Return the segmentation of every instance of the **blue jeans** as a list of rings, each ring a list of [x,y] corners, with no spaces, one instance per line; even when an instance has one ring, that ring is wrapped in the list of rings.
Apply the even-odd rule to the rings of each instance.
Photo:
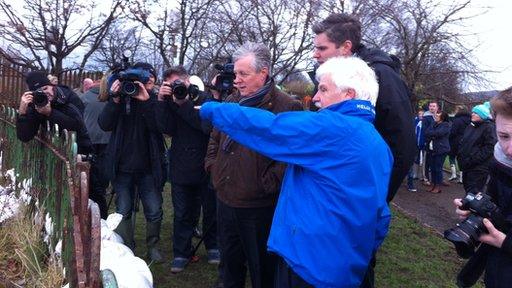
[[[414,189],[414,183],[413,179],[414,181],[413,174],[413,167],[411,167],[408,173],[407,178],[407,188],[410,189]]]
[[[145,217],[147,222],[152,222],[161,221],[163,216],[162,207],[162,192],[156,188],[154,179],[151,173],[129,173],[119,171],[116,176],[113,182],[113,187],[116,194],[116,212],[122,214],[124,219],[131,218],[134,207],[134,200],[135,192],[136,190],[142,203]]]
[[[446,158],[446,153],[443,154],[433,155],[431,157],[430,169],[431,168],[432,179],[431,180],[434,185],[440,185],[443,181],[443,172],[442,170],[445,158]]]

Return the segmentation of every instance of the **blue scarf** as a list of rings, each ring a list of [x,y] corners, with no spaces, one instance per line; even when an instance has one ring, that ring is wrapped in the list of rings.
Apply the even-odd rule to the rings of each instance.
[[[268,94],[272,86],[273,82],[271,78],[268,78],[266,82],[263,87],[262,87],[254,93],[250,95],[239,100],[239,102],[238,102],[240,106],[251,107],[258,107],[261,103],[262,102],[264,97]],[[230,152],[230,147],[233,141],[229,135],[228,135],[222,145],[222,150],[226,152]]]

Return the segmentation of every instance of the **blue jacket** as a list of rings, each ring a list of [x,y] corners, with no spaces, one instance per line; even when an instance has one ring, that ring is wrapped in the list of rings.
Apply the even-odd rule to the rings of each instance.
[[[386,236],[390,219],[390,213],[386,200],[388,183],[393,162],[391,151],[372,124],[375,112],[369,101],[349,100],[328,107],[317,112],[285,112],[276,115],[264,110],[242,107],[236,104],[207,103],[202,106],[200,113],[201,117],[211,120],[216,128],[231,136],[235,141],[268,157],[288,164],[273,221],[268,243],[268,250],[282,256],[291,268],[306,281],[316,287],[358,287],[365,274],[369,261]]]
[[[426,142],[426,146],[431,140],[433,143],[433,149],[427,148],[427,150],[431,151],[432,155],[436,155],[447,154],[450,150],[449,136],[451,128],[451,122],[442,122],[438,123],[434,122],[434,123],[426,128],[424,132]]]

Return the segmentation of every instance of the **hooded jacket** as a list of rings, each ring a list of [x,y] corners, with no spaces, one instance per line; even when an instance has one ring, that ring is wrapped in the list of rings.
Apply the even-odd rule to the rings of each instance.
[[[416,156],[417,150],[415,135],[415,129],[413,121],[414,117],[410,100],[410,93],[408,88],[400,76],[400,61],[395,56],[391,56],[384,52],[378,49],[370,49],[361,44],[354,54],[366,62],[375,71],[379,85],[379,91],[376,106],[375,127],[391,150],[394,158],[393,169],[389,187],[388,201],[391,201],[396,192],[413,163]]]
[[[26,114],[22,115],[18,114],[16,122],[17,136],[21,141],[26,142],[32,140],[39,130],[40,125],[48,121],[53,125],[49,125],[53,129],[54,124],[58,124],[59,129],[64,129],[76,132],[77,138],[78,154],[87,154],[92,152],[92,144],[87,130],[83,120],[84,105],[76,94],[69,88],[69,87],[68,86],[56,86],[55,97],[50,104],[52,109],[49,116],[42,115],[36,111],[34,104],[29,104]]]
[[[393,161],[391,152],[372,124],[375,112],[369,101],[349,100],[325,108],[317,112],[284,112],[276,115],[267,111],[226,103],[206,103],[200,110],[201,117],[210,119],[216,128],[231,136],[237,142],[268,157],[288,164],[283,182],[268,241],[268,250],[281,256],[296,274],[315,287],[359,287],[372,255],[381,244],[387,233],[390,219],[390,213],[386,200],[389,178]]]

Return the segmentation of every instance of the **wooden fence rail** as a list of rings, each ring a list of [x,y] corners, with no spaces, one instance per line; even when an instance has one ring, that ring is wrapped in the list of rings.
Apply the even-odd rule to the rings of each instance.
[[[72,288],[77,287],[100,287],[99,279],[100,235],[100,218],[99,209],[96,203],[89,204],[88,197],[88,182],[89,164],[81,161],[81,157],[76,155],[77,147],[75,139],[75,133],[64,131],[61,135],[57,135],[55,127],[43,127],[38,135],[32,140],[27,143],[23,143],[16,138],[15,110],[4,104],[0,110],[0,150],[2,154],[1,161],[2,172],[13,167],[19,179],[32,179],[32,185],[30,191],[32,198],[37,200],[43,211],[51,217],[53,225],[53,233],[51,237],[50,246],[54,248],[60,239],[62,243],[62,258],[63,264],[66,269],[66,278]]]

